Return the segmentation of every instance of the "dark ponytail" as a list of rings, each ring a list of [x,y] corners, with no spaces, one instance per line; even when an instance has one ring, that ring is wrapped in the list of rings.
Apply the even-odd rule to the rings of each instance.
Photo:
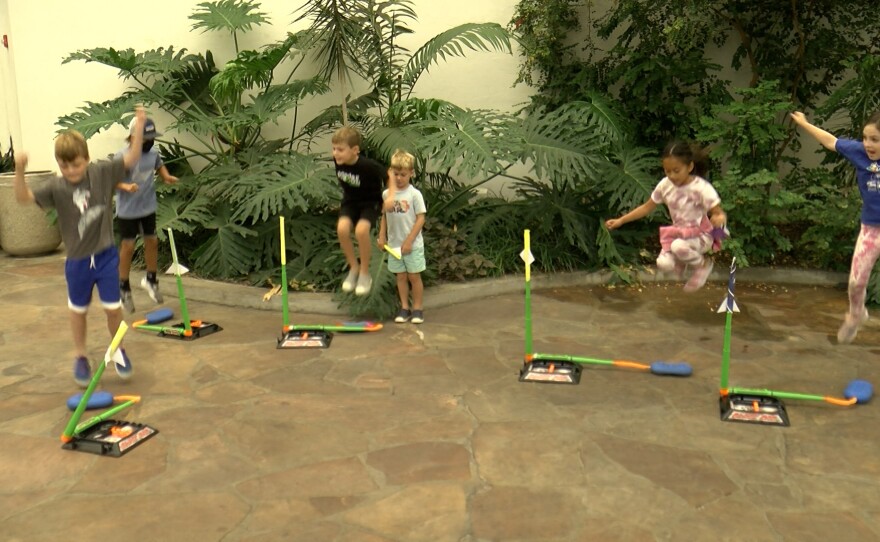
[[[693,174],[705,178],[707,177],[709,166],[709,159],[707,153],[700,147],[696,145],[681,141],[674,141],[667,144],[662,153],[661,158],[673,157],[685,164],[694,163]]]

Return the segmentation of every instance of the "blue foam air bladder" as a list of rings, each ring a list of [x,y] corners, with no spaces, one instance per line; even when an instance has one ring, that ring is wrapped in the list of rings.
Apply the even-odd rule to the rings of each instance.
[[[86,409],[95,409],[108,407],[114,403],[114,395],[108,391],[98,390],[91,395],[86,405]],[[68,398],[67,403],[69,410],[74,411],[77,407],[83,395],[81,392]]]
[[[847,386],[844,391],[844,395],[847,399],[856,398],[857,403],[865,403],[869,401],[873,394],[873,387],[870,382],[863,380],[852,380]]]
[[[653,374],[661,375],[680,376],[690,376],[693,371],[692,367],[688,364],[683,362],[669,362],[657,361],[650,364],[650,369]]]
[[[173,318],[173,311],[168,308],[161,308],[146,314],[147,324],[157,324],[169,320]]]

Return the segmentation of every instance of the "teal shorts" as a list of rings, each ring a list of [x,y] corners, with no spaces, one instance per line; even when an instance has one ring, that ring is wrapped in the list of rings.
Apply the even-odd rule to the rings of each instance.
[[[389,254],[388,259],[388,267],[389,271],[396,274],[401,273],[422,273],[426,268],[426,264],[424,247],[415,248],[408,254],[404,254],[400,260]]]

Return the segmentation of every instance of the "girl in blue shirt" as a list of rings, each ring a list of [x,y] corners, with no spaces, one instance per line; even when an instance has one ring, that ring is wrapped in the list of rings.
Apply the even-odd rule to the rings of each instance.
[[[868,320],[869,315],[865,305],[866,291],[871,271],[880,254],[880,112],[874,113],[868,120],[863,129],[862,141],[839,139],[832,134],[810,123],[801,112],[795,112],[791,114],[792,120],[826,148],[842,155],[855,167],[857,181],[863,203],[861,215],[861,227],[853,255],[848,287],[849,303],[849,310],[837,334],[838,342],[844,344],[852,342],[861,326]]]

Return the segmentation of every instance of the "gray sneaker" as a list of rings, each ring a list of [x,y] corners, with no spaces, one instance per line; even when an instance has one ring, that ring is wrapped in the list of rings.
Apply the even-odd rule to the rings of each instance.
[[[163,303],[164,299],[160,291],[159,290],[158,283],[149,282],[146,277],[143,277],[141,281],[140,285],[148,294],[152,300],[156,303]]]
[[[131,290],[124,290],[124,289],[120,291],[121,302],[123,306],[128,313],[134,313],[136,309],[134,304]]]

